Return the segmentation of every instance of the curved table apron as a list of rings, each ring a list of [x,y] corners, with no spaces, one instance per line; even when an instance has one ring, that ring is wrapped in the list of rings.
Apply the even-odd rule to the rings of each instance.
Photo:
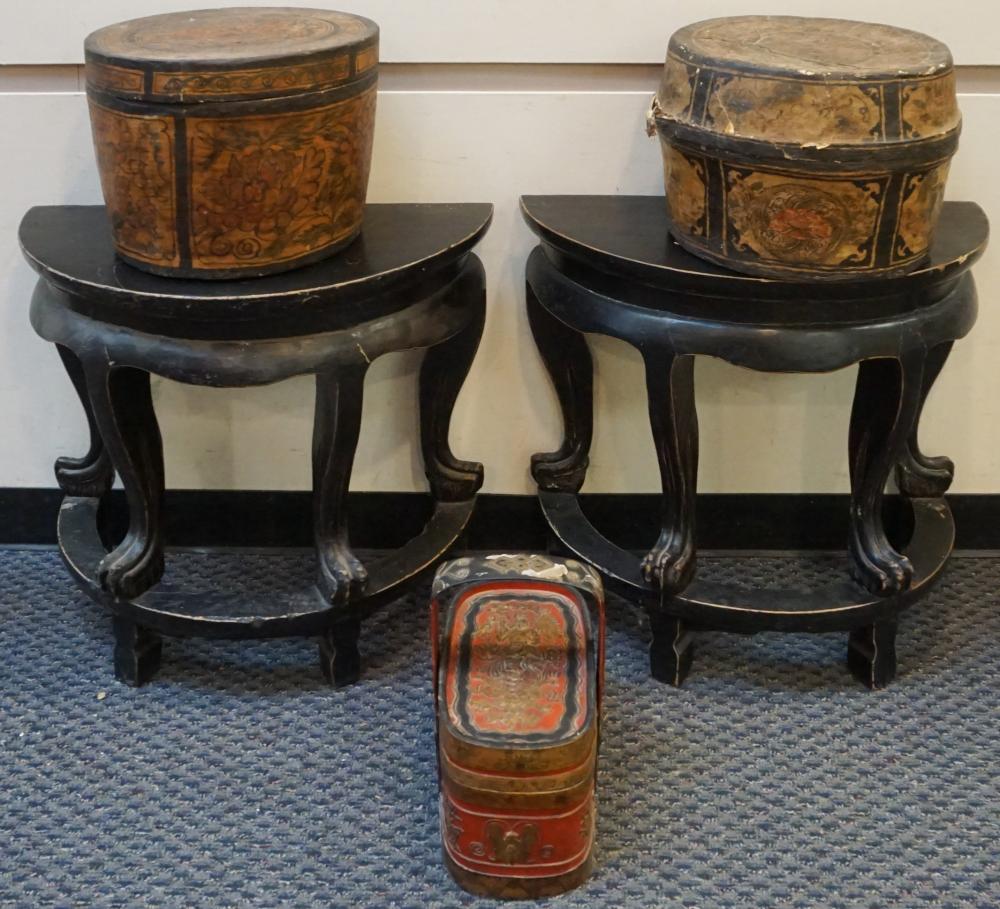
[[[359,623],[374,609],[401,594],[404,585],[432,569],[466,529],[483,478],[482,465],[456,459],[447,443],[451,412],[479,344],[485,317],[485,284],[482,264],[470,250],[489,226],[490,206],[465,206],[381,206],[364,238],[361,254],[346,262],[341,256],[290,274],[239,282],[185,282],[151,277],[113,261],[99,239],[90,254],[109,263],[97,273],[116,277],[107,287],[58,267],[53,250],[37,251],[64,209],[35,209],[26,216],[21,239],[30,262],[42,274],[31,303],[31,323],[41,337],[56,344],[87,414],[92,443],[85,457],[57,461],[57,477],[66,494],[58,516],[59,544],[64,560],[81,588],[115,614],[115,669],[120,680],[140,685],[157,671],[162,634],[236,639],[320,634],[322,670],[335,685],[353,682],[360,676]],[[163,487],[162,449],[149,387],[150,373],[189,384],[217,387],[257,386],[312,373],[317,383],[313,452],[314,529],[319,560],[316,584],[292,593],[248,598],[219,591],[191,591],[164,580],[161,517]],[[386,353],[417,348],[427,348],[420,374],[421,448],[434,502],[433,514],[421,533],[398,550],[364,566],[351,552],[347,534],[346,499],[360,427],[364,378],[369,365]],[[99,533],[98,511],[115,473],[121,477],[129,504],[129,530],[124,540],[109,553]],[[379,272],[371,266],[398,231],[421,228],[421,217],[433,209],[457,209],[451,220],[432,210],[422,243],[435,251],[430,257],[399,250],[397,266]],[[72,247],[67,257],[85,259],[78,247],[81,213],[96,219],[99,210],[70,209]]]
[[[530,255],[526,272],[529,321],[538,347],[554,383],[564,420],[564,442],[557,451],[533,456],[532,469],[545,517],[559,543],[600,570],[611,588],[647,608],[654,631],[650,663],[655,677],[679,685],[691,667],[691,630],[850,631],[849,664],[871,688],[887,684],[895,673],[895,624],[898,613],[925,593],[943,569],[954,543],[954,523],[944,495],[953,476],[951,461],[924,455],[916,441],[922,406],[955,341],[970,332],[978,313],[975,285],[969,268],[985,247],[988,227],[979,207],[965,203],[946,205],[942,237],[922,272],[891,280],[805,286],[744,277],[690,257],[667,238],[661,199],[618,197],[527,197],[521,202],[525,217],[542,242]],[[849,441],[852,482],[850,564],[853,577],[833,582],[821,590],[758,589],[700,579],[695,575],[694,514],[698,451],[692,363],[700,354],[759,371],[823,373],[860,363]],[[651,425],[663,482],[663,524],[657,546],[642,560],[605,538],[584,515],[577,497],[586,475],[593,428],[592,364],[585,333],[615,337],[635,347],[644,359]],[[884,485],[892,469],[913,510],[913,534],[901,553],[886,537],[881,510]]]

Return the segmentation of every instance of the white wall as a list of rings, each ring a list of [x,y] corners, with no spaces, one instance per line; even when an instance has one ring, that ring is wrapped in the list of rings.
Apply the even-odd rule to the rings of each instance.
[[[828,0],[715,0],[710,5],[692,0],[536,0],[337,0],[336,8],[363,14],[377,21],[382,29],[383,59],[393,62],[446,62],[638,63],[662,61],[667,39],[674,30],[690,22],[714,16],[754,14],[785,14],[842,17],[885,22],[929,32],[947,42],[964,65],[995,63],[996,29],[1000,22],[1000,11],[993,0],[877,0],[841,0],[834,9]],[[11,63],[79,63],[82,39],[89,31],[115,21],[158,13],[214,6],[310,6],[306,1],[282,4],[273,0],[217,0],[211,5],[185,0],[41,0],[22,4],[5,0],[7,21],[0,33],[0,60]]]
[[[516,213],[521,193],[662,193],[658,149],[643,133],[643,118],[670,30],[706,14],[701,3],[622,0],[611,8],[594,0],[476,0],[373,0],[337,5],[368,13],[383,27],[384,68],[370,197],[372,201],[493,201],[497,218],[480,251],[488,272],[490,313],[483,346],[457,408],[452,437],[457,453],[486,462],[488,492],[530,493],[529,454],[556,444],[560,431],[557,409],[523,316],[523,264],[534,239]],[[173,0],[45,0],[0,12],[0,61],[11,65],[0,68],[0,221],[0,426],[0,486],[51,486],[53,458],[85,448],[83,415],[53,349],[34,337],[26,319],[34,277],[17,250],[16,227],[31,204],[101,201],[78,69],[82,40],[88,29],[128,16],[198,4]],[[758,375],[704,360],[696,372],[702,437],[702,491],[843,491],[847,489],[846,432],[854,372],[808,377]],[[156,403],[165,437],[169,485],[179,488],[308,488],[312,390],[309,380],[295,380],[263,390],[218,391],[156,382]],[[960,64],[976,65],[959,73],[966,131],[950,184],[950,198],[976,199],[1000,224],[1000,187],[991,179],[1000,132],[1000,47],[990,47],[1000,13],[995,3],[862,2],[837,11],[922,28],[949,41]],[[982,316],[971,338],[959,345],[931,400],[924,421],[925,449],[950,454],[958,462],[957,492],[990,492],[1000,490],[1000,434],[995,427],[1000,388],[1000,317],[991,300],[1000,285],[1000,251],[992,251],[977,268]],[[623,344],[597,340],[597,435],[587,489],[594,491],[652,491],[658,488],[637,356]],[[393,491],[423,488],[415,437],[415,355],[405,354],[377,363],[368,377],[365,424],[352,488]],[[818,0],[768,4],[765,12],[824,12]],[[709,14],[763,11],[759,4],[717,0]]]

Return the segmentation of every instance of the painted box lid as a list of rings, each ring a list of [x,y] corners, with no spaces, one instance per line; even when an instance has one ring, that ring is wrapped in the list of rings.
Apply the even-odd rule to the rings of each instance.
[[[125,99],[167,103],[188,103],[274,98],[327,90],[356,81],[377,65],[379,29],[373,21],[353,14],[328,10],[288,7],[233,7],[156,15],[114,24],[92,33],[85,42],[87,88]]]
[[[904,143],[912,145],[953,138],[960,125],[952,57],[946,45],[931,37],[897,27],[844,20],[782,16],[744,16],[708,20],[684,27],[672,36],[653,115],[657,121],[708,142],[748,141],[792,147],[778,150],[798,157],[833,158],[837,147],[862,146],[870,153],[876,146]],[[924,149],[933,158],[939,152]]]

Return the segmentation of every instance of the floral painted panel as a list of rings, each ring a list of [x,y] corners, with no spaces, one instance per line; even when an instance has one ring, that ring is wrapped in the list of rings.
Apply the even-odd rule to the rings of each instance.
[[[191,222],[192,266],[196,268],[238,267],[285,262],[317,252],[351,237],[361,226],[367,183],[377,95],[374,87],[362,94],[320,109],[235,119],[191,118],[188,122],[188,155],[191,178]]]
[[[708,190],[705,159],[689,156],[672,146],[665,146],[663,156],[668,205],[672,222],[693,238],[702,239],[708,237]]]
[[[103,191],[116,243],[127,254],[138,260],[160,266],[177,266],[180,256],[175,229],[175,190],[174,121],[168,117],[132,115],[110,110],[91,102],[91,120]]]
[[[930,245],[932,226],[937,222],[944,199],[944,194],[950,162],[946,162],[924,173],[908,175],[905,182],[893,255],[895,260],[905,260],[925,253]]]
[[[901,135],[909,140],[932,137],[959,126],[961,118],[957,103],[955,73],[950,72],[939,78],[924,80],[903,87],[901,93]]]
[[[713,81],[708,103],[706,125],[723,135],[760,139],[772,142],[799,144],[805,142],[818,146],[833,144],[865,144],[884,140],[882,97],[878,86],[804,81],[800,80],[719,74]]]

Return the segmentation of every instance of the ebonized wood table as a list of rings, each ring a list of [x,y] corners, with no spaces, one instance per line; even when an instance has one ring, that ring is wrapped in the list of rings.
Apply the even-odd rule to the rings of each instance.
[[[484,205],[368,205],[362,236],[341,254],[311,266],[271,277],[223,282],[159,278],[134,269],[115,258],[104,207],[45,207],[30,209],[19,228],[23,252],[40,276],[31,304],[31,322],[38,335],[55,344],[84,408],[90,428],[90,448],[83,457],[57,460],[56,478],[66,494],[59,515],[59,542],[63,557],[80,587],[114,613],[116,675],[127,684],[141,685],[158,669],[162,635],[231,638],[319,635],[322,671],[337,686],[355,681],[360,675],[360,620],[374,608],[401,594],[404,583],[434,566],[464,530],[483,479],[482,465],[457,459],[449,449],[448,432],[453,406],[478,348],[486,313],[483,266],[471,250],[489,227],[493,207]],[[221,591],[183,592],[165,580],[161,509],[165,485],[162,446],[150,389],[150,373],[191,384],[219,387],[259,386],[302,374],[315,374],[316,392],[313,440],[313,516],[318,568],[315,584],[294,594],[249,602]],[[367,368],[384,353],[427,347],[419,378],[422,453],[435,507],[425,530],[401,549],[366,566],[351,552],[346,516],[346,498],[361,422],[363,385]],[[118,473],[130,507],[128,532],[118,544],[106,547],[98,528],[98,506]]]
[[[647,609],[652,624],[651,671],[656,678],[679,686],[692,665],[692,630],[717,629],[751,633],[765,630],[849,632],[848,661],[853,673],[873,689],[890,683],[896,672],[895,638],[899,612],[928,590],[943,568],[953,546],[954,526],[944,495],[954,476],[950,459],[923,454],[916,439],[922,406],[955,341],[966,335],[976,319],[977,298],[970,266],[982,255],[989,234],[985,213],[973,203],[946,203],[930,257],[917,271],[902,277],[842,283],[800,283],[744,276],[707,263],[683,251],[668,235],[663,197],[532,196],[522,198],[522,213],[541,241],[527,263],[527,308],[533,335],[555,386],[564,421],[564,441],[558,451],[533,456],[532,469],[545,515],[559,543],[600,570],[610,586]],[[761,589],[698,580],[694,528],[698,442],[693,376],[694,356],[708,355],[760,371],[822,373],[860,363],[848,439],[851,486],[849,557],[851,575],[821,591]],[[650,420],[662,478],[662,530],[652,550],[641,560],[605,538],[586,518],[576,497],[586,476],[593,426],[592,363],[584,333],[604,334],[633,344],[644,358]],[[895,468],[898,487],[913,507],[913,529],[908,542],[888,539],[882,511],[884,487]]]

